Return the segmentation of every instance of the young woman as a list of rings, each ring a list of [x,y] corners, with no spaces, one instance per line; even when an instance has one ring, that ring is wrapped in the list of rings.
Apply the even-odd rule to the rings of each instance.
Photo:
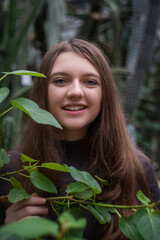
[[[56,162],[74,166],[81,170],[85,170],[91,173],[109,181],[109,185],[103,189],[103,193],[98,196],[98,200],[115,204],[128,205],[139,204],[136,195],[137,191],[141,189],[143,193],[154,201],[160,200],[160,194],[157,182],[155,176],[148,160],[140,151],[136,150],[129,138],[124,117],[118,99],[117,90],[106,58],[100,50],[94,45],[86,41],[78,39],[74,39],[70,41],[64,41],[51,48],[45,55],[42,60],[39,71],[47,76],[47,80],[40,78],[35,79],[31,95],[31,99],[37,103],[42,108],[50,111],[64,129],[62,130],[50,126],[40,125],[29,119],[22,143],[17,154],[17,151],[11,151],[11,161],[9,169],[17,168],[19,154],[23,153],[41,162]],[[5,219],[5,224],[16,221],[28,216],[44,216],[48,214],[52,218],[45,199],[46,195],[41,191],[34,188],[26,179],[22,178],[23,185],[29,193],[33,193],[31,198],[12,205],[7,209]],[[99,225],[89,213],[87,213],[87,226],[84,235],[85,239],[126,239],[119,229],[117,215],[113,213],[111,224]],[[60,194],[64,192],[64,185],[71,181],[69,175],[42,169],[41,171],[49,177],[55,184]],[[119,210],[120,213],[127,217],[131,214],[130,210]]]

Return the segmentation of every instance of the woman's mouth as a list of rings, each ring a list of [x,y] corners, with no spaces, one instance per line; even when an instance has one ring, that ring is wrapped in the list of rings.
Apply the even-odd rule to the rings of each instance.
[[[63,107],[64,110],[71,111],[78,111],[82,110],[86,108],[85,106],[67,106]]]
[[[65,112],[69,114],[75,115],[79,114],[78,115],[83,113],[87,108],[87,106],[83,104],[77,104],[79,103],[75,104],[71,105],[73,104],[67,104],[62,107],[62,108]]]

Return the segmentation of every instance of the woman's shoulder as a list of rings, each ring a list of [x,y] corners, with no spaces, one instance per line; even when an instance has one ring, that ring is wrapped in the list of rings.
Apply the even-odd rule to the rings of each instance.
[[[5,165],[2,171],[4,173],[9,171],[10,172],[17,170],[20,164],[21,154],[20,150],[18,149],[14,149],[9,151],[8,150],[8,155],[10,160],[8,164]]]
[[[154,178],[156,179],[155,173],[153,169],[151,160],[141,151],[137,149],[136,151],[138,158],[142,165],[146,174],[148,177],[148,178],[152,177],[150,178]]]
[[[141,150],[137,149],[136,148],[136,153],[138,157],[139,160],[145,169],[145,167],[148,168],[146,167],[151,167],[151,161],[149,159]]]
[[[19,169],[20,163],[20,155],[21,155],[19,150],[18,149],[14,149],[10,151],[9,150],[8,155],[10,159],[9,163],[4,166],[1,172],[1,175],[8,173],[14,172],[15,171]],[[9,181],[4,180],[0,179],[0,195],[3,195],[8,194],[8,190],[10,186]],[[6,175],[5,178],[8,178],[12,175]]]
[[[11,149],[13,150],[8,151],[8,155],[10,159],[10,161],[15,162],[19,160],[20,160],[21,156],[21,151],[17,148],[15,149]]]
[[[155,202],[160,200],[160,191],[158,183],[158,180],[155,174],[155,171],[153,169],[152,164],[148,157],[142,152],[140,150],[136,150],[138,158],[142,165],[144,169],[146,176],[149,187],[149,188],[153,201],[155,201]]]

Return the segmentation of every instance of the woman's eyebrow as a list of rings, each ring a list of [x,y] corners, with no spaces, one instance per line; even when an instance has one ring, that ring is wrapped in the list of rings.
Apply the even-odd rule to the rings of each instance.
[[[70,75],[65,72],[54,72],[56,73],[52,73],[50,76],[50,78],[55,76],[60,75],[68,76]]]
[[[83,77],[92,77],[96,78],[100,80],[100,76],[98,74],[94,73],[87,72],[89,73],[85,73],[84,72]],[[56,72],[51,74],[50,77],[51,78],[59,75],[66,76],[70,76],[70,74],[65,72],[59,71],[61,72]]]
[[[85,73],[84,76],[87,77],[96,77],[96,78],[100,79],[100,76],[98,74],[92,73]]]

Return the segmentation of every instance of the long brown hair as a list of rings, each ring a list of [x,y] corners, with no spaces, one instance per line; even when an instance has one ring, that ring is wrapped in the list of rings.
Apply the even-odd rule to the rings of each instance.
[[[119,101],[117,91],[106,56],[101,52],[97,46],[86,41],[78,39],[74,39],[70,41],[64,41],[51,48],[45,55],[42,60],[39,71],[47,76],[47,80],[43,78],[37,77],[34,82],[34,84],[30,98],[38,104],[42,108],[48,110],[47,95],[48,83],[54,63],[60,54],[67,51],[72,51],[79,54],[90,62],[96,68],[100,75],[102,83],[102,106],[98,117],[90,125],[86,139],[86,145],[87,170],[91,173],[109,181],[109,186],[103,189],[103,193],[97,198],[104,202],[110,202],[118,204],[127,205],[137,204],[136,192],[140,189],[149,197],[149,192],[143,167],[138,158],[135,148],[129,138],[124,117]],[[42,162],[61,162],[61,146],[55,127],[40,125],[29,119],[21,148],[23,153]],[[106,226],[103,225],[99,239],[126,239],[120,231],[118,225],[118,216],[114,215],[113,214],[111,224]],[[130,210],[118,211],[127,217],[130,213]]]

